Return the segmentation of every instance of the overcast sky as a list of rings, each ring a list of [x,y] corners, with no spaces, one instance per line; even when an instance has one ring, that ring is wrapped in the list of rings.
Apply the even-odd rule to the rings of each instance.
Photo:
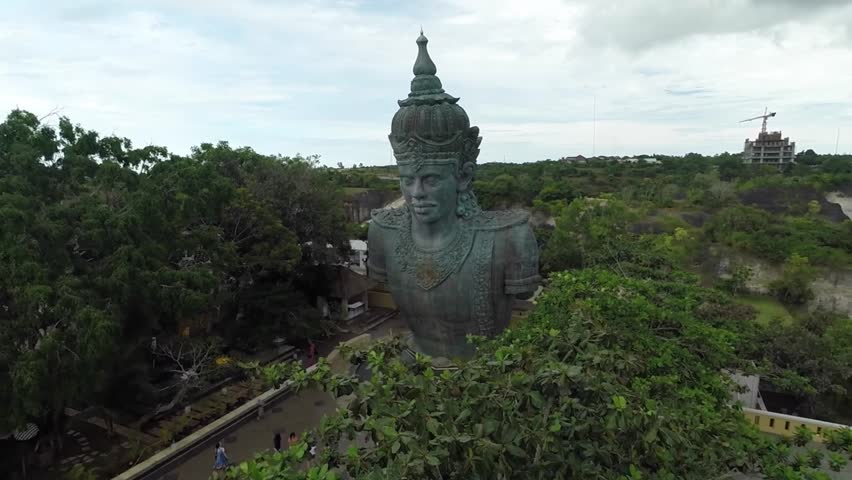
[[[160,144],[177,153],[187,153],[192,145],[226,139],[234,146],[247,145],[262,153],[319,154],[325,164],[389,164],[392,160],[387,136],[398,99],[407,97],[417,50],[415,42],[421,23],[445,90],[455,96],[484,136],[480,161],[530,161],[579,154],[629,155],[633,154],[740,151],[745,137],[755,137],[760,122],[741,124],[737,121],[763,113],[764,106],[779,113],[768,124],[797,142],[797,148],[833,154],[839,127],[839,152],[852,152],[852,1],[810,0],[560,0],[300,1],[246,0],[46,1],[2,0],[0,4],[0,107],[4,115],[17,106],[42,116],[58,106],[64,115],[87,128],[130,138],[137,145]]]

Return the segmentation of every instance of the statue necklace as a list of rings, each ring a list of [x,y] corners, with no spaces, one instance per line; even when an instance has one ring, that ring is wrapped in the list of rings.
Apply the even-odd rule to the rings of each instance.
[[[400,227],[396,251],[400,264],[401,271],[415,277],[416,285],[425,290],[430,290],[439,285],[451,275],[460,270],[472,247],[475,231],[469,223],[463,220],[459,221],[453,238],[447,245],[442,248],[432,251],[420,249],[416,246],[411,231],[411,218],[409,212],[407,221]]]

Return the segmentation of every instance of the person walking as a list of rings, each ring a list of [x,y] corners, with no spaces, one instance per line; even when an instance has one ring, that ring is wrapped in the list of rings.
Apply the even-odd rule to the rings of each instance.
[[[280,453],[281,452],[281,448],[282,438],[280,432],[276,432],[274,436],[273,442],[275,451]]]
[[[308,361],[309,365],[314,365],[312,364],[316,363],[317,358],[317,348],[315,344],[311,341],[309,341],[308,356]]]
[[[213,478],[224,478],[225,471],[229,465],[229,460],[225,452],[223,442],[216,442],[215,453]]]
[[[315,465],[317,454],[317,447],[316,443],[310,443],[309,456],[307,465],[310,467]]]

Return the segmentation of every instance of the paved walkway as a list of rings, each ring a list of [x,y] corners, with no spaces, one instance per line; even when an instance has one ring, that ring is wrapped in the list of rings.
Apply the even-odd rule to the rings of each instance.
[[[287,438],[290,432],[301,433],[317,426],[323,415],[334,410],[335,402],[332,396],[318,390],[310,390],[289,396],[271,407],[261,420],[254,419],[246,423],[224,438],[226,451],[233,464],[252,458],[256,453],[272,448],[273,437],[276,431],[282,434],[282,443],[286,446]],[[207,480],[212,472],[214,447],[215,442],[222,439],[214,438],[195,456],[188,459],[171,472],[164,476],[164,480]],[[375,337],[387,335],[391,329],[398,331],[404,327],[400,316],[395,316],[369,332]],[[326,344],[317,346],[321,355],[327,355],[334,346]]]

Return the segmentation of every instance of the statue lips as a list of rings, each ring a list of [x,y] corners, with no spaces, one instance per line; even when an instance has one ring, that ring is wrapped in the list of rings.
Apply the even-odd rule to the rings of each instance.
[[[427,214],[433,209],[437,207],[437,205],[433,203],[418,203],[416,204],[412,204],[413,211],[417,214]]]

